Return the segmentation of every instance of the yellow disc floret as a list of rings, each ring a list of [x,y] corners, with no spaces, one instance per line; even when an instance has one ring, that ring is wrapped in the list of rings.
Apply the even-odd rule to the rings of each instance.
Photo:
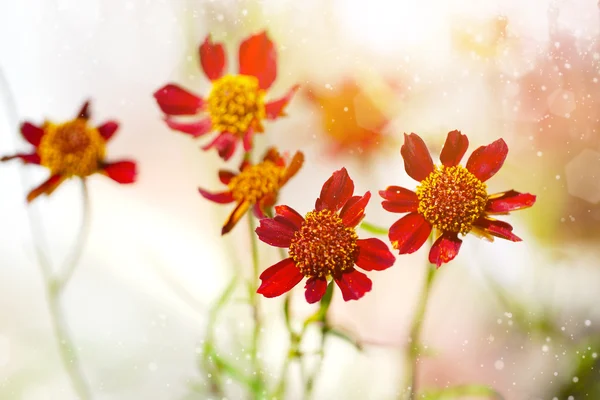
[[[302,274],[308,277],[324,278],[330,276],[337,276],[344,271],[353,267],[358,254],[357,235],[354,228],[345,226],[337,214],[329,210],[311,211],[305,216],[305,220],[300,229],[296,231],[289,248],[289,254]]]
[[[82,118],[77,119],[60,124],[46,123],[43,128],[45,132],[41,140],[38,150],[41,165],[49,168],[52,174],[59,174],[66,177],[75,176],[85,177],[98,171],[100,161],[105,157],[105,141],[96,128],[89,126],[87,120]]]
[[[254,124],[260,125],[260,121],[265,118],[264,91],[259,88],[258,78],[245,75],[226,75],[213,82],[212,89],[208,97],[208,110],[214,130],[230,132],[229,133],[243,135]]]
[[[280,183],[285,171],[283,167],[277,165],[271,161],[267,160],[258,164],[250,166],[245,169],[236,176],[229,182],[228,186],[232,193],[233,198],[237,201],[247,201],[251,203],[255,203],[259,200],[268,195],[276,195],[280,187]]]
[[[439,230],[465,234],[470,231],[474,222],[484,213],[488,198],[486,185],[465,168],[461,166],[446,167],[441,166],[435,168],[433,172],[418,186],[416,191],[419,201],[418,212],[433,226]]]

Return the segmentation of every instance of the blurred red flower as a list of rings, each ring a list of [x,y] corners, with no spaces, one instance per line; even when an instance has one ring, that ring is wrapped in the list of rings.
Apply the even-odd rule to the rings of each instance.
[[[134,183],[136,176],[136,164],[132,161],[105,162],[106,143],[112,138],[118,128],[118,123],[114,121],[108,121],[96,127],[89,125],[90,113],[90,102],[85,102],[75,118],[69,121],[58,124],[46,121],[41,127],[26,121],[20,127],[23,138],[35,147],[32,153],[19,153],[15,155],[2,157],[0,161],[6,161],[17,158],[28,164],[37,164],[50,169],[50,177],[43,183],[28,194],[26,201],[30,202],[42,194],[49,195],[65,180],[73,176],[84,178],[95,173],[101,173],[122,184]]]
[[[289,248],[289,257],[266,269],[260,276],[262,282],[257,292],[269,298],[278,296],[290,290],[306,276],[305,297],[310,304],[319,301],[325,293],[329,279],[333,279],[341,290],[345,301],[360,299],[367,292],[371,290],[372,282],[367,276],[354,268],[354,264],[366,271],[387,269],[394,264],[395,258],[385,243],[378,239],[358,239],[355,228],[365,216],[364,211],[370,197],[370,192],[366,192],[364,196],[353,196],[354,184],[344,167],[334,173],[324,184],[314,209],[303,217],[290,207],[283,205],[275,207],[276,217],[262,219],[256,231],[261,241],[276,247]]]
[[[207,98],[200,97],[171,82],[155,92],[154,96],[161,110],[167,115],[163,118],[170,128],[184,133],[196,138],[212,131],[219,131],[217,137],[202,149],[206,150],[215,147],[222,158],[227,161],[233,154],[239,141],[243,141],[243,147],[246,152],[252,148],[252,140],[255,133],[264,131],[262,123],[263,119],[274,120],[284,115],[284,109],[300,86],[293,86],[285,96],[277,100],[265,102],[266,92],[276,79],[277,71],[276,51],[273,43],[264,31],[249,37],[241,43],[239,50],[239,73],[235,75],[225,74],[226,60],[223,43],[213,43],[209,34],[199,48],[200,62],[205,75],[212,81],[212,88]],[[172,117],[185,116],[196,116],[200,113],[208,113],[204,118],[190,122],[182,122]]]
[[[492,241],[494,236],[513,241],[522,241],[512,233],[512,225],[495,219],[491,215],[505,214],[532,206],[535,202],[536,196],[511,190],[489,196],[485,182],[499,171],[503,164],[509,150],[503,139],[499,139],[487,146],[481,146],[472,153],[465,167],[458,166],[468,147],[468,138],[457,131],[451,131],[448,135],[440,156],[441,166],[434,166],[429,151],[421,138],[415,134],[405,135],[405,142],[401,149],[407,175],[420,182],[416,192],[397,186],[391,186],[379,193],[385,199],[382,203],[383,208],[391,212],[400,213],[410,213],[393,224],[389,230],[389,238],[393,246],[401,255],[416,252],[426,241],[435,227],[439,234],[429,253],[429,261],[439,266],[452,260],[458,253],[462,242],[458,237],[458,233],[465,235],[470,232]]]

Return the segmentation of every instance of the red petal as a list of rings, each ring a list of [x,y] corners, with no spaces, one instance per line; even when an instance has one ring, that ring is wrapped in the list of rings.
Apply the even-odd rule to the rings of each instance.
[[[211,193],[200,188],[198,188],[199,193],[205,198],[213,202],[221,204],[225,204],[233,202],[234,200],[233,196],[231,191],[216,193]]]
[[[20,128],[21,133],[25,140],[34,146],[38,147],[42,138],[44,134],[44,130],[41,128],[33,124],[28,122],[24,122]]]
[[[38,154],[36,153],[28,154],[24,154],[20,153],[15,155],[9,156],[5,156],[1,158],[0,159],[2,162],[11,160],[17,158],[21,159],[24,163],[29,164],[40,164],[40,158]]]
[[[287,167],[283,176],[280,184],[283,185],[297,173],[302,166],[304,161],[304,154],[298,150],[294,155],[291,161]]]
[[[285,96],[277,100],[269,102],[265,105],[266,119],[273,120],[279,117],[286,115],[284,111],[285,108],[300,87],[299,85],[295,85],[289,90]]]
[[[209,34],[207,36],[202,44],[199,48],[199,52],[202,69],[208,78],[212,81],[220,78],[224,73],[226,65],[226,59],[223,43],[213,43]]]
[[[350,227],[354,227],[359,224],[365,215],[364,212],[367,205],[369,201],[371,196],[370,192],[366,192],[364,196],[354,196],[349,199],[343,207],[340,213],[340,217],[345,226]]]
[[[454,259],[458,253],[461,246],[462,242],[458,237],[456,233],[446,232],[435,241],[430,250],[429,255],[429,261],[434,264],[439,268],[443,263],[446,263]]]
[[[332,175],[324,184],[321,191],[320,196],[317,200],[315,207],[317,211],[328,209],[332,211],[337,211],[349,200],[353,193],[354,189],[354,184],[352,180],[349,176],[346,169],[344,168],[334,172]]]
[[[260,220],[261,219],[267,218],[267,216],[264,212],[262,208],[260,203],[255,203],[252,208],[252,211],[255,217]]]
[[[254,131],[252,128],[248,128],[248,130],[244,133],[243,138],[243,147],[245,152],[248,152],[252,150],[252,142]]]
[[[457,130],[449,132],[447,138],[440,155],[440,160],[444,166],[449,167],[455,166],[459,164],[466,151],[468,147],[469,143],[467,136],[462,134]]]
[[[168,84],[154,92],[154,96],[159,106],[164,113],[168,115],[194,115],[203,109],[205,104],[204,100],[175,84]]]
[[[117,122],[113,121],[108,121],[97,127],[97,129],[100,134],[104,139],[106,141],[108,141],[114,134],[117,130],[119,126]]]
[[[413,212],[396,221],[389,229],[389,238],[392,244],[393,248],[399,250],[399,254],[409,254],[415,252],[423,245],[430,235],[432,228],[431,226],[419,213]]]
[[[496,194],[489,197],[486,207],[486,211],[490,213],[505,213],[530,207],[536,202],[536,196],[528,193],[520,193],[513,190],[510,190],[506,192]]]
[[[61,175],[54,175],[49,178],[43,183],[39,186],[30,191],[27,197],[27,202],[29,203],[36,199],[39,196],[43,194],[48,195],[52,194],[53,191],[66,179]]]
[[[228,185],[233,177],[237,176],[237,174],[231,171],[225,170],[219,170],[218,173],[219,179],[223,184]]]
[[[485,232],[497,237],[509,240],[514,242],[523,241],[521,239],[512,233],[513,227],[509,224],[505,222],[486,217],[482,217],[477,220],[473,225],[484,230]]]
[[[256,292],[270,298],[275,297],[287,292],[299,283],[304,277],[296,266],[291,258],[287,258],[283,260],[265,270],[260,276],[262,283]]]
[[[237,137],[229,132],[222,132],[210,143],[202,147],[203,150],[208,150],[213,147],[216,147],[219,155],[225,161],[229,160],[234,153],[236,149],[237,145]]]
[[[276,51],[274,45],[263,30],[261,33],[251,36],[242,42],[239,49],[239,73],[241,74],[254,76],[258,79],[260,88],[265,90],[269,88],[277,77]]]
[[[304,218],[296,211],[292,208],[288,206],[284,205],[275,206],[275,210],[278,215],[287,220],[290,224],[294,226],[296,230],[300,229],[304,222]]]
[[[124,184],[129,184],[135,182],[137,173],[136,166],[135,162],[131,161],[120,161],[118,162],[104,164],[102,171],[104,173],[110,178],[119,183]]]
[[[355,262],[357,266],[367,271],[375,270],[379,271],[384,270],[392,266],[397,258],[389,251],[387,244],[380,240],[375,238],[370,238],[368,239],[358,239],[357,243],[359,250],[358,256]]]
[[[428,149],[424,142],[418,135],[411,133],[410,135],[404,134],[405,138],[405,142],[401,148],[401,153],[404,160],[405,170],[409,176],[418,181],[424,180],[434,169],[434,165]]]
[[[370,291],[372,287],[372,281],[364,274],[353,268],[346,271],[339,276],[335,278],[335,282],[342,291],[343,299],[346,301],[353,300],[357,300],[364,296],[365,293]]]
[[[284,159],[279,152],[276,147],[269,147],[266,151],[264,155],[262,160],[265,161],[270,161],[279,166],[285,166],[285,161]]]
[[[508,148],[503,139],[499,139],[487,146],[482,146],[473,151],[467,162],[466,168],[477,177],[480,181],[485,182],[499,171],[503,164],[508,152]]]
[[[76,117],[78,118],[89,119],[91,114],[90,109],[89,111],[90,105],[90,101],[86,101],[81,108]]]
[[[289,247],[296,231],[298,230],[297,226],[290,220],[277,214],[274,218],[266,218],[260,220],[260,225],[257,227],[256,232],[260,240],[270,245],[277,247],[285,248]]]
[[[379,191],[380,196],[385,199],[382,203],[383,208],[388,211],[397,213],[412,212],[417,211],[419,202],[416,193],[402,187],[394,186],[390,186],[385,190]]]
[[[326,279],[312,277],[307,280],[305,287],[306,291],[305,292],[305,297],[308,303],[311,304],[315,303],[321,300],[326,291],[327,287],[327,283]]]
[[[237,223],[248,210],[252,204],[246,201],[242,201],[236,206],[229,216],[221,231],[221,235],[224,235],[231,231]]]
[[[212,129],[212,123],[210,118],[206,118],[201,120],[189,123],[176,122],[171,117],[165,117],[164,120],[169,127],[174,130],[188,134],[195,138],[199,137],[211,131]]]

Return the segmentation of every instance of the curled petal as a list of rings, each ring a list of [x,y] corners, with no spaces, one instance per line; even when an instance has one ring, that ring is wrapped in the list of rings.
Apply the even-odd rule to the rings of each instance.
[[[36,153],[34,153],[28,154],[19,153],[11,156],[5,156],[1,158],[0,159],[1,162],[7,161],[18,158],[22,160],[24,163],[29,164],[40,164],[40,156]]]
[[[276,78],[277,73],[276,56],[276,51],[274,45],[265,32],[251,36],[242,42],[239,49],[239,73],[241,74],[254,76],[258,79],[260,88],[264,90],[269,89]]]
[[[265,270],[260,276],[262,283],[256,292],[268,298],[276,297],[289,291],[301,281],[304,277],[291,258],[287,258]]]
[[[384,242],[375,238],[370,238],[368,239],[358,239],[357,243],[359,250],[358,256],[355,262],[357,266],[367,271],[375,270],[379,271],[384,270],[392,266],[395,262],[396,258],[390,251]]]
[[[343,207],[340,213],[340,217],[344,225],[348,227],[355,227],[363,219],[365,215],[364,211],[369,201],[371,196],[370,192],[366,192],[364,196],[354,196],[349,199]]]
[[[58,175],[53,175],[49,178],[43,183],[39,186],[30,191],[27,197],[27,202],[29,203],[36,199],[39,196],[43,194],[48,195],[52,194],[55,189],[66,179],[64,176],[57,174]]]
[[[413,212],[396,221],[389,229],[389,238],[392,244],[393,248],[399,250],[399,254],[409,254],[418,250],[425,242],[431,233],[432,227],[420,214]]]
[[[317,211],[328,209],[332,211],[337,211],[349,200],[353,193],[354,189],[354,184],[347,172],[346,168],[335,171],[332,175],[324,184],[321,191],[320,196],[317,200],[315,207]]]
[[[462,134],[457,130],[449,132],[447,138],[440,155],[440,160],[444,166],[449,167],[455,166],[459,164],[466,151],[468,147],[469,143],[467,136]]]
[[[237,174],[231,171],[225,170],[219,170],[218,173],[219,179],[223,184],[228,185],[233,177],[235,177]]]
[[[199,49],[199,54],[202,68],[207,77],[212,81],[221,78],[224,72],[226,65],[226,58],[223,43],[213,43],[209,34],[207,36]]]
[[[24,139],[31,144],[36,147],[38,147],[42,138],[44,134],[44,130],[41,128],[29,122],[24,122],[20,128],[21,133]]]
[[[474,225],[487,233],[493,236],[508,240],[515,242],[523,241],[523,240],[512,233],[513,227],[509,224],[505,222],[497,220],[487,217],[482,217],[477,220]]]
[[[285,96],[277,100],[272,101],[267,103],[265,106],[266,119],[273,120],[279,117],[286,115],[284,111],[287,105],[295,94],[299,89],[300,85],[295,85],[289,90]]]
[[[260,219],[260,225],[256,228],[256,232],[260,240],[270,245],[277,247],[285,248],[289,247],[296,231],[298,230],[298,228],[293,221],[280,215],[277,215],[273,218]]]
[[[119,183],[124,184],[129,184],[135,182],[137,174],[136,163],[132,161],[120,161],[118,162],[108,163],[104,164],[101,172],[105,174],[110,178]]]
[[[510,189],[509,191],[493,195],[488,198],[488,202],[486,206],[486,212],[491,213],[506,213],[512,211],[524,209],[532,206],[536,200],[536,196],[528,193],[521,193]]]
[[[325,278],[320,278],[312,277],[307,280],[305,287],[306,291],[305,292],[305,297],[308,303],[311,304],[315,303],[321,300],[326,291],[327,287],[327,282]]]
[[[275,206],[275,210],[278,215],[287,220],[290,224],[294,226],[295,230],[299,230],[304,222],[304,218],[296,211],[292,208],[288,206],[284,205]]]
[[[90,101],[88,100],[83,104],[81,108],[77,114],[76,118],[89,119],[91,115],[91,113],[89,109],[90,107]]]
[[[429,255],[429,261],[434,264],[439,268],[443,263],[446,263],[454,259],[458,253],[461,246],[462,242],[458,237],[456,233],[449,232],[445,232],[435,241],[430,250]]]
[[[280,184],[283,185],[297,173],[302,166],[304,161],[304,155],[301,151],[297,151],[290,162],[285,171]]]
[[[231,231],[244,214],[247,212],[251,205],[248,201],[242,201],[236,206],[229,216],[228,219],[222,229],[221,234],[224,235]]]
[[[413,191],[397,186],[390,186],[385,190],[379,191],[380,196],[385,199],[382,203],[383,208],[388,211],[397,213],[412,212],[417,211],[419,202],[417,195]]]
[[[401,153],[404,160],[405,170],[409,176],[418,181],[424,180],[434,169],[434,165],[428,149],[424,142],[418,135],[411,133],[410,135],[404,134],[405,138],[405,141],[401,148]]]
[[[176,84],[168,84],[154,92],[154,96],[159,106],[164,113],[168,115],[194,115],[203,109],[205,104],[203,99],[189,92]]]
[[[357,300],[364,296],[364,294],[370,291],[372,287],[372,281],[363,273],[352,268],[333,278],[340,289],[341,289],[344,301]]]
[[[195,138],[199,137],[211,131],[212,129],[212,123],[210,118],[206,118],[195,122],[187,123],[177,122],[168,116],[163,119],[169,127],[174,130],[190,135]]]
[[[267,218],[267,216],[264,212],[262,208],[260,203],[255,203],[252,208],[253,215],[258,219],[260,220],[261,219]]]
[[[499,171],[504,162],[508,152],[508,148],[503,139],[498,139],[489,145],[480,147],[473,151],[466,164],[466,168],[477,177],[480,181],[485,182]]]
[[[248,130],[244,133],[243,138],[243,147],[245,152],[247,152],[252,151],[254,130],[252,128],[248,128]]]
[[[200,188],[198,188],[199,193],[205,198],[213,202],[221,204],[225,204],[233,202],[234,200],[233,196],[231,191],[222,192],[218,193],[211,193]]]
[[[270,161],[279,166],[285,166],[285,161],[284,159],[279,152],[276,147],[269,147],[265,153],[262,160],[265,161]]]
[[[217,149],[219,156],[225,161],[229,160],[234,153],[237,146],[237,139],[235,135],[228,132],[222,132],[210,143],[202,147],[203,150],[208,150],[213,147]]]
[[[105,141],[108,141],[114,134],[117,130],[119,126],[117,122],[113,121],[107,121],[96,128]]]

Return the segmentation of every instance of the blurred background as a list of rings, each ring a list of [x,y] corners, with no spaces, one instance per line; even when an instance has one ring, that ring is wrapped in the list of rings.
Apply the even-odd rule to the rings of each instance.
[[[211,86],[199,68],[198,47],[208,32],[228,46],[230,71],[235,70],[239,41],[265,28],[278,47],[278,77],[268,96],[277,98],[296,82],[302,87],[287,109],[288,117],[269,123],[256,143],[260,149],[274,144],[284,151],[302,150],[307,157],[303,169],[284,187],[279,200],[304,214],[311,210],[323,182],[336,170],[345,165],[360,192],[376,192],[390,185],[416,186],[405,173],[399,152],[404,132],[420,133],[436,158],[449,130],[459,129],[470,138],[470,151],[502,136],[511,150],[503,168],[489,183],[490,193],[512,189],[538,195],[535,207],[506,217],[523,243],[487,242],[468,236],[457,259],[439,270],[424,324],[424,341],[432,355],[423,360],[418,381],[421,387],[439,388],[472,383],[491,385],[507,399],[600,399],[600,117],[600,8],[595,0],[473,1],[243,0],[25,0],[0,3],[0,67],[13,95],[18,121],[69,120],[85,99],[91,98],[94,123],[116,118],[122,125],[108,148],[108,158],[135,158],[139,171],[137,184],[123,187],[99,175],[90,178],[91,233],[78,267],[62,302],[83,370],[96,399],[206,399],[209,379],[199,362],[210,309],[232,275],[251,271],[250,249],[244,221],[223,239],[219,230],[231,208],[208,202],[198,195],[197,187],[220,191],[216,170],[223,165],[216,153],[199,150],[207,139],[194,140],[166,128],[151,93],[171,80],[204,95]],[[26,192],[47,177],[47,171],[15,162],[0,165],[0,399],[76,399],[62,365],[48,315],[45,289],[36,262],[25,204]],[[356,337],[364,346],[360,352],[343,340],[328,339],[323,367],[315,385],[315,399],[392,399],[399,389],[409,324],[424,274],[427,249],[399,258],[392,269],[370,275],[374,289],[358,302],[334,300],[331,310],[334,325]],[[45,251],[58,264],[75,242],[81,220],[81,190],[76,181],[70,181],[48,198],[41,198],[31,206],[42,222],[46,236]],[[220,352],[242,363],[252,321],[241,290],[219,316],[218,331]],[[261,352],[269,376],[278,377],[288,343],[282,319],[282,298],[263,301],[265,324]],[[0,153],[4,155],[27,149],[16,128],[7,88],[3,88],[0,116]],[[399,216],[383,211],[375,194],[367,210],[367,221],[388,228]],[[292,315],[299,321],[313,311],[298,288],[292,301]],[[277,250],[260,244],[262,269],[280,260]],[[293,385],[300,371],[291,368],[288,399],[300,398]],[[243,398],[240,386],[228,380],[228,398]],[[236,168],[239,154],[228,164]]]

